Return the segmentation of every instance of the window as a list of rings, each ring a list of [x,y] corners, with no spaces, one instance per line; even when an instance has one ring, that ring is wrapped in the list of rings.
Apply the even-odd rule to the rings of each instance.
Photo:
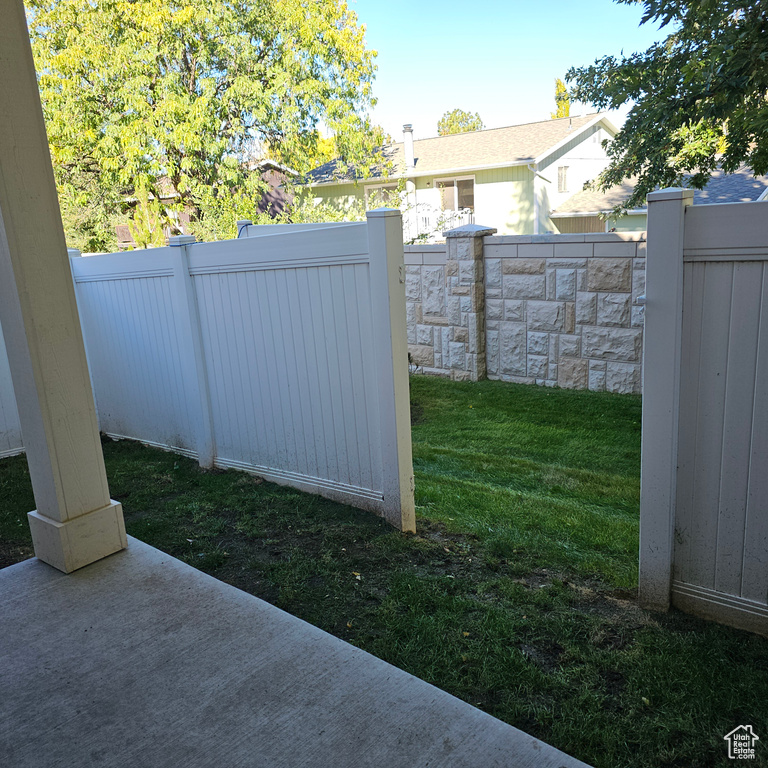
[[[435,180],[435,187],[440,191],[441,210],[445,211],[450,210],[456,211],[461,210],[465,210],[474,211],[474,178],[470,177],[463,178]]]
[[[568,166],[558,166],[558,193],[564,193],[568,192],[567,176]]]
[[[398,193],[397,195],[398,184],[382,184],[380,185],[365,186],[365,190],[366,208],[371,209],[382,207],[387,207],[398,208],[400,204]]]

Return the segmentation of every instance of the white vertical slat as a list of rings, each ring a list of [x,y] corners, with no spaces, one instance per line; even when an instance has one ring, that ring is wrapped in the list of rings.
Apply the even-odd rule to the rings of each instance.
[[[0,457],[13,455],[22,451],[23,447],[20,425],[6,349],[3,336],[0,329]]]
[[[741,595],[746,508],[751,465],[750,460],[753,422],[763,265],[758,262],[736,262],[733,268],[733,297],[730,321],[730,332],[727,342],[729,350],[726,377],[722,457],[719,472],[721,478],[716,548],[716,565],[714,587],[717,591],[731,595]]]
[[[697,394],[702,341],[701,329],[704,310],[704,280],[706,264],[689,263],[684,265],[680,391],[687,395],[680,398],[678,444],[674,560],[673,574],[676,579],[684,581],[690,560],[692,531],[696,524],[693,503],[696,450],[698,401]]]
[[[690,558],[683,580],[687,583],[714,589],[717,535],[723,442],[723,426],[733,281],[733,265],[729,263],[708,263],[706,267],[703,299],[705,310],[702,318],[701,333],[703,344],[700,360],[697,390],[698,406],[696,427],[695,464],[693,480],[693,507],[696,524],[692,526],[690,540]]]
[[[768,494],[768,300],[768,269],[764,261],[762,267],[761,294],[758,311],[759,315],[759,333],[757,347],[754,406],[751,429],[752,441],[750,448],[750,468],[744,531],[744,546],[741,597],[768,605]]]

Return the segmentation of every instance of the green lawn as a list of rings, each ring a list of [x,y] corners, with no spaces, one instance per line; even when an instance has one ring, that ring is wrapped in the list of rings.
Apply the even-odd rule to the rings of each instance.
[[[752,724],[760,737],[757,766],[768,762],[768,640],[678,614],[651,614],[636,607],[639,475],[640,399],[635,397],[548,389],[495,383],[461,384],[416,376],[411,380],[418,534],[404,536],[369,514],[232,471],[201,471],[191,460],[131,443],[104,441],[112,497],[122,501],[130,534],[249,592],[256,594],[598,767],[730,765],[722,736],[739,724]],[[34,506],[23,457],[0,461],[0,565],[30,555],[25,513]]]

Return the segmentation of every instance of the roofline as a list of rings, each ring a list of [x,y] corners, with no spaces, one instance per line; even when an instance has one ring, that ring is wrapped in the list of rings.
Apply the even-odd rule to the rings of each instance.
[[[755,202],[760,202],[768,200],[768,188],[767,186],[761,194],[760,194]]]
[[[611,214],[611,209],[605,209],[607,210],[569,212],[559,213],[555,211],[549,214],[550,218],[572,218],[590,216],[596,216],[606,214]],[[631,216],[634,215],[646,215],[648,211],[645,209],[631,209],[621,215]]]
[[[428,171],[417,171],[405,174],[399,174],[390,176],[374,177],[346,180],[338,180],[310,183],[302,186],[313,187],[360,183],[382,183],[388,181],[406,180],[416,178],[445,174],[468,173],[485,170],[490,170],[502,168],[526,166],[534,161],[532,159],[520,160],[522,161],[507,162],[484,165],[478,165],[450,168],[440,168]]]
[[[563,139],[548,149],[542,154],[535,158],[532,162],[538,165],[549,156],[565,145],[572,141],[573,137],[578,135],[600,122],[604,122],[614,131],[614,135],[619,132],[617,128],[605,115],[605,113],[598,113],[593,119],[574,132]]]

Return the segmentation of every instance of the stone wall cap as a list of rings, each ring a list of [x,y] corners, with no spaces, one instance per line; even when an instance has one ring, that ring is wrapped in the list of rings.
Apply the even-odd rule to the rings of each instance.
[[[495,234],[498,229],[476,224],[469,224],[441,233],[447,238],[457,238],[482,237]]]
[[[652,192],[648,194],[646,199],[649,203],[652,202],[676,200],[686,199],[692,202],[694,195],[694,189],[678,188],[668,188],[666,189]]]

